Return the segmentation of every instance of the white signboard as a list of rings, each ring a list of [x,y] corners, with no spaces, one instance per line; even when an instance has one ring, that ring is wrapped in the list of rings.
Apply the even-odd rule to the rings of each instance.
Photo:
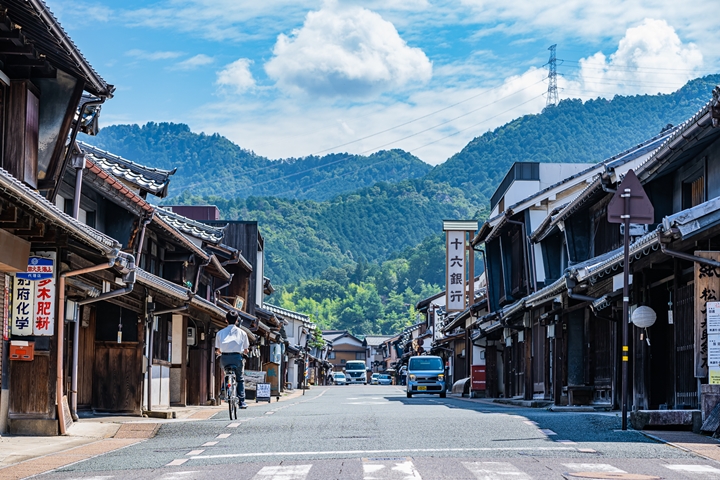
[[[50,336],[54,335],[55,311],[55,298],[56,292],[54,266],[54,259],[34,256],[29,257],[27,272],[15,274],[12,308],[13,312],[12,329],[12,335],[27,336],[31,335],[40,336]]]
[[[720,302],[715,301],[711,301],[706,303],[707,311],[707,336],[720,335]]]
[[[720,384],[720,302],[716,301],[708,301],[706,305],[707,313],[707,359],[709,371],[709,384]]]
[[[446,312],[460,311],[464,310],[466,305],[465,296],[465,231],[450,230],[446,232],[446,270],[447,274],[446,281]]]
[[[256,400],[266,400],[270,403],[271,393],[271,383],[258,383],[257,386],[256,396]]]
[[[33,334],[35,288],[33,281],[16,276],[14,279],[13,290],[11,334],[19,336],[29,336]]]

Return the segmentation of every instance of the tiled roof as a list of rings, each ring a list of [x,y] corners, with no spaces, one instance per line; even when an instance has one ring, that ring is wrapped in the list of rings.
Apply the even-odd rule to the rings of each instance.
[[[93,68],[85,58],[64,30],[54,15],[43,0],[4,0],[3,7],[7,9],[10,20],[20,26],[23,32],[33,44],[39,53],[43,55],[53,64],[84,80],[86,90],[97,96],[111,97],[115,88],[107,83]]]
[[[62,211],[44,197],[28,187],[5,170],[0,167],[0,190],[20,203],[22,207],[31,210],[34,214],[55,224],[75,238],[108,254],[113,250],[122,247],[118,241],[80,222]]]
[[[129,189],[113,175],[94,161],[86,157],[85,160],[85,165],[87,169],[98,177],[103,182],[108,185],[108,189],[114,189],[121,195],[128,199],[132,204],[136,205],[143,210],[147,212],[153,212],[154,207],[137,194]]]
[[[196,221],[165,209],[159,208],[155,212],[166,222],[182,232],[207,242],[216,244],[220,244],[223,238],[225,227],[220,228]]]
[[[118,178],[124,180],[140,189],[162,198],[166,196],[171,175],[175,174],[176,168],[170,171],[144,166],[85,143],[81,142],[76,142],[85,155],[104,170]]]
[[[308,323],[312,323],[307,315],[297,312],[289,310],[264,302],[262,307],[273,313],[282,317],[299,320]]]

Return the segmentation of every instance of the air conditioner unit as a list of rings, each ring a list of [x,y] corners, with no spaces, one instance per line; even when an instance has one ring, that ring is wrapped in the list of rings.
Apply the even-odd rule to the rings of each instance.
[[[187,330],[187,345],[190,346],[196,346],[197,344],[196,328],[194,327],[188,327]]]

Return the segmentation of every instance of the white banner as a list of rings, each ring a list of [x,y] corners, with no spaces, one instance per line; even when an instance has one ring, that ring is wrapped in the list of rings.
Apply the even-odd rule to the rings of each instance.
[[[461,311],[466,308],[465,294],[465,231],[455,231],[451,230],[446,232],[446,247],[447,251],[446,262],[446,312]]]

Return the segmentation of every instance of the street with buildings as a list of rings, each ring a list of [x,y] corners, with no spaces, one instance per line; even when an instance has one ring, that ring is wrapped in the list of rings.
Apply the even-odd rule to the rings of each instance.
[[[38,478],[54,479],[142,479],[219,478],[295,480],[310,479],[522,479],[621,478],[636,479],[720,479],[720,465],[713,459],[691,452],[691,447],[719,459],[717,446],[689,441],[686,432],[666,432],[669,441],[682,445],[676,446],[662,442],[663,432],[653,435],[621,430],[618,412],[570,412],[507,406],[479,399],[427,396],[405,397],[404,389],[397,386],[349,386],[316,387],[277,402],[255,404],[240,413],[237,421],[231,421],[223,408],[207,419],[188,418],[162,421],[146,419],[149,430],[158,429],[152,439],[131,438],[121,447],[77,463],[73,449],[58,455],[65,465],[55,464],[53,456],[0,470],[0,478],[19,478],[9,475],[55,465],[60,467]],[[133,426],[142,438],[142,423],[124,423],[120,430]],[[118,419],[106,419],[105,423],[94,423],[100,433],[106,428]]]

